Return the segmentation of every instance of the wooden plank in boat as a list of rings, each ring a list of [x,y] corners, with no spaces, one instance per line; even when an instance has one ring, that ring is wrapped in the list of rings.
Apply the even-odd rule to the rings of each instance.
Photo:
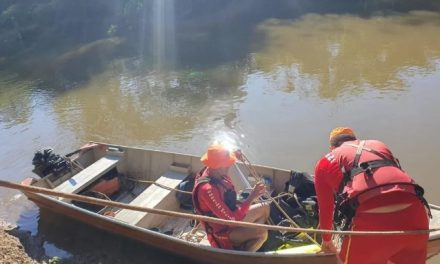
[[[168,190],[153,184],[144,191],[129,204],[132,205],[150,208],[167,208],[167,210],[174,210],[170,208],[179,204],[176,200],[174,191]],[[132,225],[135,225],[147,228],[154,227],[161,223],[164,217],[164,216],[157,215],[125,209],[123,209],[115,215],[115,218]],[[188,172],[179,171],[179,172],[169,170],[156,180],[156,183],[175,189],[180,183],[180,182],[188,176]]]
[[[78,193],[86,187],[91,183],[110,170],[115,167],[122,157],[119,155],[115,155],[112,153],[108,154],[78,173],[68,180],[53,189],[56,191],[68,193]]]

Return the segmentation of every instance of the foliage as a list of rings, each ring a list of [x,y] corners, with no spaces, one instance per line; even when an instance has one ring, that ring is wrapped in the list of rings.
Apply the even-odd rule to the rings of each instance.
[[[46,261],[42,261],[42,263],[40,264],[56,264],[60,262],[62,260],[58,257],[52,257],[52,258]]]

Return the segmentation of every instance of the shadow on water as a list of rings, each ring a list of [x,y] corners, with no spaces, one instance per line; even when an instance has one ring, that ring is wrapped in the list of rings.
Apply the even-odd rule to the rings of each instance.
[[[62,263],[113,263],[117,264],[128,263],[138,264],[145,263],[195,263],[185,258],[176,256],[164,251],[153,248],[139,242],[126,238],[112,234],[106,231],[91,227],[85,224],[52,212],[46,209],[40,209],[37,229],[29,239],[26,250],[29,256],[39,260],[55,257],[62,258]]]

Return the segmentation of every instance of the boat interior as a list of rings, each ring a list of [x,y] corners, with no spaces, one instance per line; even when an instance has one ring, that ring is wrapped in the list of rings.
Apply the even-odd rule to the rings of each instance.
[[[69,171],[62,175],[56,175],[50,174],[43,177],[32,185],[40,187],[50,188],[57,191],[91,196],[137,206],[189,213],[194,213],[191,209],[182,208],[176,196],[176,190],[181,182],[193,176],[204,167],[199,157],[148,150],[105,145],[92,143],[91,147],[86,148],[70,157],[71,166]],[[192,242],[209,245],[205,233],[200,226],[187,219],[166,216],[131,210],[93,205],[61,198],[57,198],[63,201],[128,224],[151,230]],[[272,193],[280,193],[284,188],[286,183],[289,179],[289,171],[280,170],[264,167],[257,166],[253,168],[269,182]],[[241,180],[243,175],[250,182],[255,181],[246,170],[243,164],[238,164],[230,172],[235,185],[239,189],[244,189],[247,184]],[[107,181],[117,178],[120,184],[119,190],[109,195],[92,190],[103,181]]]

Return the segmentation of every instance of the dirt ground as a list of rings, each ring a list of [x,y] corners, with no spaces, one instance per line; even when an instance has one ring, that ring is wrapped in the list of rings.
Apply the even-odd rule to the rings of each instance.
[[[0,263],[20,263],[33,264],[38,262],[29,257],[25,251],[24,247],[20,241],[18,237],[12,235],[8,232],[14,232],[14,227],[0,220],[1,221],[0,226]]]
[[[42,264],[46,263],[57,264],[87,264],[91,263],[112,264],[122,264],[129,263],[133,264],[158,263],[194,263],[170,254],[165,253],[152,248],[145,247],[145,245],[121,238],[115,236],[106,232],[93,229],[85,225],[78,225],[78,228],[84,229],[84,233],[76,230],[71,222],[67,222],[71,228],[64,230],[63,241],[58,240],[64,247],[70,251],[71,255],[66,258],[59,258],[47,256],[45,250],[44,245],[47,237],[43,235],[36,235],[32,236],[29,231],[25,231],[0,219],[0,264]],[[56,225],[50,225],[55,229],[57,229]]]

